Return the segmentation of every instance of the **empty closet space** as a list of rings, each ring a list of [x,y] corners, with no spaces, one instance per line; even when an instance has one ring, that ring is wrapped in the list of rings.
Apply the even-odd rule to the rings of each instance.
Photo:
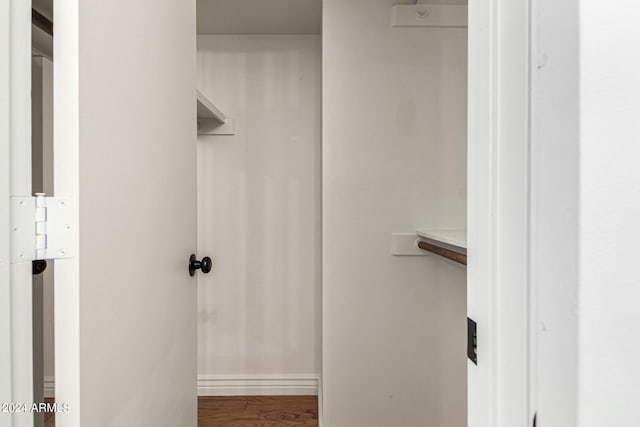
[[[275,1],[199,0],[197,11],[197,80],[200,99],[197,162],[198,184],[198,252],[213,258],[213,273],[198,277],[198,392],[200,396],[261,395],[317,395],[321,364],[321,58],[321,0],[281,0]]]
[[[459,0],[434,4],[387,0],[261,1],[201,0],[198,4],[198,86],[201,111],[198,135],[198,252],[210,254],[214,260],[213,274],[200,276],[198,284],[198,384],[200,396],[322,393],[321,417],[326,426],[433,426],[462,427],[467,424],[466,238],[467,204],[467,6]]]

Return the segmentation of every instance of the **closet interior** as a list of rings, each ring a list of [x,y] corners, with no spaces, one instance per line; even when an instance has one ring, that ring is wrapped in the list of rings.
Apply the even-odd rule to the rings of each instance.
[[[228,396],[318,396],[318,414],[324,426],[435,426],[462,427],[467,425],[467,363],[473,363],[473,348],[468,349],[466,305],[467,141],[467,0],[248,0],[197,0],[197,91],[193,91],[197,112],[197,210],[198,252],[213,258],[212,274],[198,276],[198,394],[201,398]],[[49,386],[44,396],[54,396],[52,319],[53,291],[44,286],[44,372],[39,374]],[[48,72],[46,54],[33,59]]]
[[[198,250],[215,258],[214,274],[199,278],[199,395],[256,393],[260,386],[265,393],[319,394],[324,425],[466,425],[467,337],[466,302],[466,216],[467,6],[465,1],[422,2],[382,0],[276,1],[272,2],[199,0],[198,11]]]

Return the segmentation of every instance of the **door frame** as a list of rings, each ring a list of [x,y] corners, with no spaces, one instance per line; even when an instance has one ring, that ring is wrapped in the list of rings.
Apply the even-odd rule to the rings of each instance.
[[[10,287],[6,284],[10,283],[10,265],[9,261],[10,247],[9,235],[10,221],[10,209],[9,205],[10,187],[10,163],[9,159],[10,147],[10,103],[8,97],[0,97],[0,197],[2,201],[0,206],[0,344],[0,377],[9,381],[0,381],[0,402],[11,401],[11,358],[10,307]],[[8,0],[0,0],[0,82],[2,86],[1,93],[8,93],[10,86],[10,24],[9,15],[10,6]]]
[[[468,243],[469,247],[468,284],[468,316],[478,323],[478,366],[468,361],[468,426],[473,427],[506,427],[531,425],[535,410],[532,375],[534,364],[532,324],[532,290],[529,269],[530,243],[530,119],[531,77],[531,0],[469,0],[468,190]]]
[[[21,205],[28,210],[31,204],[31,2],[20,0],[0,0],[0,68],[0,83],[3,87],[2,93],[6,94],[0,102],[0,163],[0,196],[2,200],[0,207],[0,301],[2,317],[0,321],[0,377],[8,380],[0,381],[0,401],[17,404],[25,404],[29,411],[15,414],[0,414],[3,420],[9,419],[14,427],[33,426],[33,415],[30,411],[34,393],[33,375],[32,304],[32,262],[35,246],[35,235],[26,224],[22,227],[19,220],[26,217],[19,210]]]
[[[11,338],[11,326],[10,281],[11,277],[10,268],[10,197],[11,191],[10,152],[11,134],[10,136],[11,109],[10,96],[2,96],[0,100],[0,197],[2,201],[0,205],[0,341],[0,378],[7,379],[0,382],[0,402],[12,402]],[[0,0],[0,83],[2,87],[1,93],[10,93],[11,79],[10,63],[11,55],[11,37],[10,0]]]

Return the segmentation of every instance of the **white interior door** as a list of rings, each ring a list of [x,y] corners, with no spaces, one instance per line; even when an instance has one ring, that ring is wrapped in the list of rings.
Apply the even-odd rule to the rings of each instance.
[[[113,0],[57,1],[54,6],[54,139],[56,196],[77,199],[78,232],[78,259],[56,261],[55,322],[56,402],[69,404],[69,412],[56,414],[57,427],[102,426],[196,426],[197,411],[196,384],[196,278],[188,275],[187,260],[196,247],[196,57],[195,0]]]
[[[34,245],[34,232],[28,228],[28,217],[12,210],[12,206],[17,207],[19,203],[27,212],[31,193],[31,111],[30,95],[31,81],[31,1],[13,0],[0,0],[0,123],[0,405],[0,426],[33,426],[33,415],[31,411],[33,396],[31,267]],[[20,219],[27,219],[26,227],[21,224]]]

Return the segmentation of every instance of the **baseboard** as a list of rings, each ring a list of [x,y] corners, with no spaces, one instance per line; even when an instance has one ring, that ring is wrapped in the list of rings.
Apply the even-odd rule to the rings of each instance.
[[[227,396],[250,395],[318,395],[319,385],[319,375],[313,374],[284,374],[274,375],[270,374],[266,375],[198,375],[197,385],[199,396]]]
[[[45,376],[44,379],[43,383],[44,387],[44,397],[47,398],[54,398],[55,396],[55,378],[51,376]]]
[[[197,391],[199,396],[227,396],[250,395],[319,395],[319,375],[313,374],[263,374],[261,375],[198,375],[197,382]],[[55,398],[55,377],[44,377],[44,398]]]

